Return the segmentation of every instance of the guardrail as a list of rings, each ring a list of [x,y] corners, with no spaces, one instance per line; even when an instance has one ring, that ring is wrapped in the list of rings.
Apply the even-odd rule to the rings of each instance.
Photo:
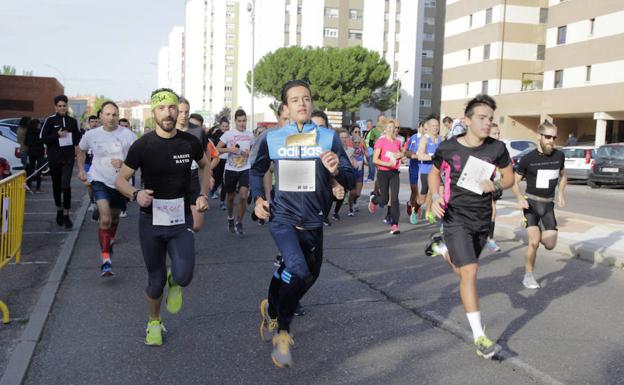
[[[0,215],[1,219],[0,226],[0,270],[5,266],[13,259],[18,263],[20,262],[22,241],[25,204],[25,187],[26,175],[23,170],[13,175],[0,181]],[[6,324],[10,321],[9,310],[5,303],[0,300],[0,311],[2,314],[2,322]]]

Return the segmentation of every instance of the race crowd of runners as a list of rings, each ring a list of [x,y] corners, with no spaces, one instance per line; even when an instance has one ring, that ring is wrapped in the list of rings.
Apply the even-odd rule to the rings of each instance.
[[[271,360],[279,369],[293,365],[291,325],[295,315],[306,314],[299,302],[319,278],[323,262],[323,228],[343,219],[342,212],[352,218],[382,210],[389,237],[400,236],[400,226],[412,226],[424,221],[440,228],[422,254],[443,257],[458,276],[460,296],[479,357],[492,358],[501,348],[484,333],[477,289],[478,260],[483,249],[500,250],[494,239],[496,203],[505,189],[511,188],[524,215],[528,238],[524,277],[519,283],[532,290],[540,287],[534,275],[537,250],[541,244],[550,251],[557,243],[557,226],[553,205],[565,206],[564,155],[553,147],[558,128],[546,120],[538,128],[537,149],[522,158],[515,174],[505,143],[499,141],[500,129],[493,123],[496,101],[482,93],[468,102],[461,118],[444,117],[445,137],[440,134],[440,117],[430,114],[407,138],[399,134],[400,122],[381,115],[376,122],[368,120],[365,126],[332,127],[325,112],[315,109],[309,84],[299,79],[283,84],[276,128],[247,130],[247,113],[240,109],[234,112],[233,123],[225,116],[207,129],[201,115],[193,114],[189,101],[169,89],[156,89],[150,97],[155,129],[137,138],[113,101],[105,102],[98,113],[88,118],[89,130],[81,130],[76,120],[68,115],[68,98],[62,95],[53,99],[56,113],[27,131],[30,145],[46,145],[58,225],[71,230],[71,179],[77,162],[77,176],[89,191],[93,219],[98,221],[99,273],[104,278],[113,276],[113,248],[118,228],[129,204],[139,204],[139,240],[146,268],[147,323],[145,345],[162,346],[165,329],[161,316],[161,304],[164,296],[167,312],[174,314],[182,309],[183,288],[192,282],[195,263],[194,238],[204,224],[204,216],[211,203],[227,213],[227,222],[210,232],[229,232],[243,237],[246,220],[265,224],[276,244],[275,272],[267,278],[267,295],[259,299],[261,339],[272,343]],[[410,195],[406,203],[399,200],[402,172],[408,172]],[[521,191],[521,181],[526,179],[526,190]],[[39,150],[32,168],[38,167]],[[364,185],[371,191],[362,197]],[[408,218],[401,220],[402,206]]]

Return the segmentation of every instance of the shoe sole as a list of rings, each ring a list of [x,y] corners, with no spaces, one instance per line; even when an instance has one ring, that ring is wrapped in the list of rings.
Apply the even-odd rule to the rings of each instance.
[[[276,367],[280,368],[280,369],[293,366],[292,365],[292,363],[282,363],[278,362],[274,355],[272,353],[271,357],[272,361]]]
[[[500,345],[496,344],[495,345],[494,349],[491,353],[485,354],[478,350],[476,352],[477,356],[478,356],[484,359],[491,359],[496,355],[502,350],[502,347]]]
[[[112,271],[108,271],[106,272],[102,272],[100,275],[100,277],[109,277],[114,276],[114,273]]]

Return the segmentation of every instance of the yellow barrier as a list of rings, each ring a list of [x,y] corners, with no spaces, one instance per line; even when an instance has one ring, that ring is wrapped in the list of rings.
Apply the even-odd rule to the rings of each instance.
[[[16,264],[20,262],[22,239],[25,205],[25,187],[26,175],[24,171],[21,171],[16,174],[0,181],[0,214],[1,219],[0,226],[0,270],[14,257]],[[9,323],[9,311],[5,303],[0,300],[0,308],[3,323]]]

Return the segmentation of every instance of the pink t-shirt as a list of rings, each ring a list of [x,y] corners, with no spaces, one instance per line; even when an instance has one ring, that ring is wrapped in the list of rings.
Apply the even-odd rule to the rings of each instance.
[[[400,164],[399,160],[395,159],[393,155],[399,153],[401,149],[401,142],[397,139],[391,141],[385,136],[380,137],[374,145],[375,150],[379,149],[380,153],[379,160],[386,162],[394,160],[395,162],[394,167],[390,167],[382,166],[377,165],[377,169],[386,171],[395,170],[399,169]]]

